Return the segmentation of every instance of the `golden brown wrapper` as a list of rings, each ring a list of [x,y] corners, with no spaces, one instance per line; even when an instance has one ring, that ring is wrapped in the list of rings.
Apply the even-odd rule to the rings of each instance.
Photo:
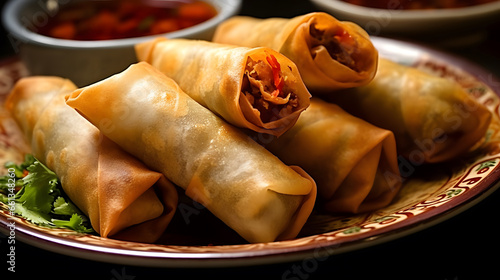
[[[310,95],[304,84],[294,63],[279,53],[267,48],[249,48],[218,44],[203,41],[180,39],[170,39],[161,38],[136,45],[136,52],[138,59],[149,63],[171,78],[192,98],[233,125],[272,135],[280,135],[294,124],[302,111],[308,107]],[[257,108],[249,102],[242,90],[245,86],[243,81],[249,58],[266,63],[269,56],[273,56],[280,65],[280,75],[285,83],[284,88],[291,90],[297,96],[295,101],[282,98],[276,102],[285,102],[284,105],[270,106],[266,108]],[[266,72],[260,71],[261,79],[273,80],[273,72]],[[288,113],[286,106],[291,107],[293,103],[293,109]]]
[[[466,93],[464,89],[457,83],[447,79],[435,76],[414,68],[398,64],[386,59],[380,59],[378,73],[373,81],[368,85],[337,94],[328,96],[328,100],[338,104],[347,111],[375,125],[392,131],[396,138],[398,153],[404,156],[416,164],[443,162],[464,154],[474,148],[484,137],[491,120],[491,112]]]
[[[68,80],[56,77],[31,77],[18,80],[5,105],[18,122],[31,143],[33,155],[58,175],[65,192],[70,198],[89,218],[93,227],[101,236],[141,242],[153,242],[160,237],[172,218],[177,206],[177,193],[175,187],[160,173],[149,170],[144,165],[101,134],[94,126],[65,104],[64,96],[77,88]]]
[[[21,79],[12,90],[5,104],[6,107],[14,117],[19,126],[23,132],[27,140],[31,142],[34,127],[44,109],[53,97],[59,92],[75,90],[76,86],[71,81],[57,77],[36,77]]]
[[[367,83],[374,77],[377,67],[378,52],[373,45],[367,33],[355,23],[339,21],[327,13],[319,12],[314,12],[290,19],[278,18],[261,19],[243,16],[232,17],[218,26],[213,38],[213,42],[251,47],[257,47],[262,46],[271,48],[283,54],[295,62],[308,89],[315,92],[324,91],[329,91],[360,86]]]
[[[339,106],[313,98],[310,107],[301,116],[294,127],[281,136],[265,146],[286,163],[300,166],[313,177],[317,184],[318,190],[318,201],[323,209],[329,212],[345,212],[356,213],[376,210],[389,204],[400,189],[402,182],[398,167],[395,138],[390,131],[376,127],[343,111]]]
[[[14,119],[8,110],[4,106],[0,106],[0,166],[5,166],[5,164],[9,162],[13,162],[17,164],[21,164],[25,158],[24,159],[24,155],[31,152],[31,148],[26,141],[23,133]]]
[[[103,81],[75,91],[67,97],[67,104],[74,108],[99,128],[101,132],[152,168],[161,172],[174,183],[184,189],[189,197],[202,204],[216,216],[250,242],[268,242],[276,240],[295,238],[313,209],[316,196],[316,187],[313,179],[298,167],[288,167],[268,151],[249,138],[239,130],[228,124],[185,94],[175,82],[147,63],[142,62],[131,66],[126,70]]]

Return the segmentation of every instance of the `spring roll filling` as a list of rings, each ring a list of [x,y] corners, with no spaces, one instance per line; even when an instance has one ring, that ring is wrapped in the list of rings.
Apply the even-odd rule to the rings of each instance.
[[[317,50],[322,46],[327,50],[329,54],[333,59],[355,71],[360,72],[360,65],[357,65],[358,58],[358,50],[356,42],[348,32],[341,28],[337,28],[336,30],[330,29],[325,30],[318,28],[316,23],[312,22],[309,27],[309,31],[312,41],[311,50],[311,54],[314,60]]]
[[[277,120],[285,117],[293,113],[299,105],[297,95],[287,86],[287,76],[283,77],[279,64],[274,56],[268,54],[266,61],[260,60],[255,60],[248,56],[245,72],[243,76],[242,87],[242,93],[249,102],[260,114],[260,119],[265,123]]]

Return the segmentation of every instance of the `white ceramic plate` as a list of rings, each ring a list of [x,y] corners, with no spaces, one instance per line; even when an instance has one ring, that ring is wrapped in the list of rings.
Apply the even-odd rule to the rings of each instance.
[[[433,225],[453,216],[470,207],[491,193],[499,187],[500,172],[500,135],[499,104],[500,82],[488,72],[473,64],[463,60],[425,47],[382,38],[373,38],[374,43],[384,57],[456,80],[474,97],[494,112],[494,119],[488,131],[488,141],[481,153],[463,160],[457,160],[452,164],[444,164],[430,168],[423,166],[413,166],[416,172],[405,182],[401,191],[392,204],[375,212],[346,216],[336,216],[313,214],[297,239],[287,241],[253,244],[240,243],[232,241],[218,245],[204,243],[203,237],[210,229],[192,232],[192,236],[178,234],[178,240],[156,244],[148,244],[128,242],[104,238],[97,236],[77,233],[67,229],[53,229],[40,227],[20,218],[10,216],[6,206],[0,203],[0,230],[9,236],[8,222],[15,221],[15,239],[34,246],[62,254],[99,261],[132,265],[164,267],[219,267],[263,264],[292,261],[307,258],[319,258],[329,255],[358,249],[401,237]],[[5,86],[0,88],[0,96],[5,96],[16,79],[26,74],[23,64],[14,58],[0,64],[0,76]],[[7,147],[15,141],[8,129],[2,129],[0,137],[0,145]],[[223,226],[218,224],[211,227]]]

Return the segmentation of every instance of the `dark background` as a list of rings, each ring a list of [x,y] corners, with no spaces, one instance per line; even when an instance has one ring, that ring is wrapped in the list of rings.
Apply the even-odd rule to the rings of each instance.
[[[215,277],[233,279],[237,278],[250,279],[258,278],[273,279],[431,279],[451,280],[474,279],[500,279],[500,245],[498,225],[499,219],[500,192],[497,191],[470,209],[450,219],[422,231],[389,242],[352,252],[330,256],[326,260],[318,262],[318,267],[313,272],[305,274],[284,274],[302,265],[302,261],[297,262],[257,266],[207,269],[166,269],[130,266],[97,262],[62,255],[50,252],[18,242],[16,244],[16,275],[6,274],[8,265],[5,261],[7,249],[6,238],[0,237],[0,279],[15,279],[23,275],[42,277],[67,278],[126,279],[189,279]],[[466,58],[489,70],[496,76],[500,76],[500,25],[496,23],[485,27],[480,31],[463,31],[464,34],[478,32],[484,33],[484,39],[471,45],[442,49],[443,42],[436,43],[431,34],[427,37],[405,39],[420,42]],[[254,0],[244,2],[242,14],[260,17],[290,17],[316,10],[308,1],[274,1]],[[16,56],[2,27],[0,39],[1,43],[0,60]]]

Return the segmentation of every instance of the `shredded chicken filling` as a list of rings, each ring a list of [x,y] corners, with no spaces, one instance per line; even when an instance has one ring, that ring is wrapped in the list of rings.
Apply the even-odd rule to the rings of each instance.
[[[311,50],[318,46],[324,46],[332,58],[342,64],[357,72],[360,71],[359,67],[356,62],[355,56],[357,55],[357,48],[355,40],[343,29],[336,30],[335,32],[328,30],[321,30],[316,27],[315,23],[310,24],[309,32],[313,40]],[[315,57],[314,51],[312,54],[313,58]]]
[[[281,74],[276,74],[277,69],[266,62],[261,60],[256,61],[249,57],[247,61],[246,69],[243,77],[242,92],[252,106],[260,112],[260,118],[263,123],[271,122],[287,116],[294,112],[299,105],[297,96],[291,89],[287,87],[286,77],[281,77]]]

